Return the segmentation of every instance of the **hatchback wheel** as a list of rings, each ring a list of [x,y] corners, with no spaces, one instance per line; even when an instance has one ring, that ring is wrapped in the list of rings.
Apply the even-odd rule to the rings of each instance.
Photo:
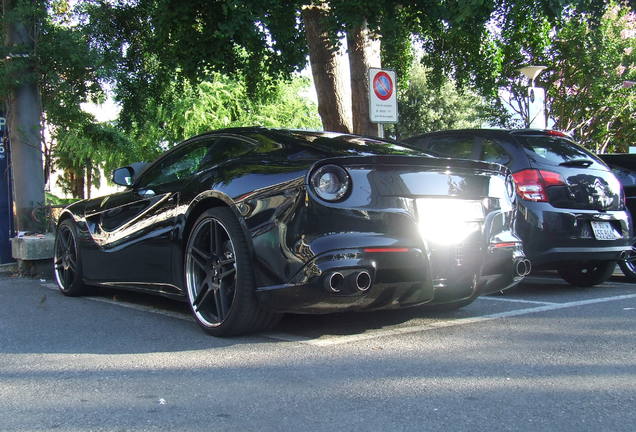
[[[196,221],[190,233],[186,247],[185,262],[185,282],[189,305],[198,324],[208,333],[215,336],[226,336],[240,334],[263,329],[272,326],[278,321],[279,315],[263,309],[258,303],[255,296],[255,284],[251,261],[243,231],[232,211],[227,208],[214,208],[204,212]]]
[[[613,261],[591,261],[593,262],[575,263],[570,263],[564,264],[557,269],[560,276],[569,283],[576,286],[588,287],[602,283],[609,279],[615,269],[616,263]]]
[[[636,242],[632,247],[632,251],[628,252],[626,257],[624,260],[618,261],[618,264],[624,274],[628,280],[633,282],[636,281]]]
[[[77,243],[77,233],[73,222],[67,219],[61,222],[57,228],[54,249],[54,274],[58,287],[63,294],[69,296],[76,296],[84,294],[86,290],[82,280],[83,276],[82,271],[81,260]]]

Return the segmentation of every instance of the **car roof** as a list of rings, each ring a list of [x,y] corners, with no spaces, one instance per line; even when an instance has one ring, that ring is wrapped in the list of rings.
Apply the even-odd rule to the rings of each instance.
[[[468,128],[464,129],[453,129],[431,132],[413,136],[402,140],[407,142],[411,139],[440,135],[455,134],[477,134],[497,136],[510,135],[553,135],[555,131],[547,129],[524,128],[516,129],[494,128]],[[564,134],[564,138],[572,139],[568,135]]]
[[[283,140],[288,143],[305,147],[309,145],[312,149],[322,151],[328,154],[334,153],[334,144],[343,147],[348,147],[353,150],[361,153],[378,154],[387,154],[396,153],[411,154],[415,156],[430,155],[430,153],[410,147],[390,138],[381,138],[336,132],[293,129],[279,129],[254,126],[250,127],[237,127],[214,130],[190,138],[181,144],[202,138],[225,134],[243,136],[250,139],[252,134],[264,135],[276,141]],[[379,147],[384,150],[378,152]]]
[[[206,132],[189,139],[218,134],[235,134],[239,135],[255,133],[278,134],[292,134],[337,139],[351,139],[360,138],[378,141],[388,142],[393,144],[400,145],[399,142],[390,138],[383,138],[339,132],[324,131],[303,129],[270,128],[259,126],[249,126],[245,127],[235,127],[218,129]]]

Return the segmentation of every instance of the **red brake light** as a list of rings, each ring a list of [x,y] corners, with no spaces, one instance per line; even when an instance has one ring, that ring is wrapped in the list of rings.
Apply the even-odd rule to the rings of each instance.
[[[549,130],[545,133],[547,133],[547,135],[554,136],[563,137],[567,137],[567,134],[563,133],[564,132],[553,130]]]
[[[365,247],[364,252],[372,253],[377,252],[407,252],[410,250],[407,248],[366,248]]]
[[[545,186],[564,185],[565,183],[562,177],[559,173],[543,170],[539,170],[540,175],[543,180]]]
[[[547,202],[548,198],[546,192],[546,188],[550,186],[565,185],[565,182],[560,174],[551,171],[531,169],[526,169],[513,174],[512,176],[515,182],[518,195],[525,200],[540,202]]]

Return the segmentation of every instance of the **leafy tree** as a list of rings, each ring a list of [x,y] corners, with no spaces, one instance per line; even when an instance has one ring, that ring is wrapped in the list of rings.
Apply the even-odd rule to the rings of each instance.
[[[530,64],[539,64],[549,67],[539,77],[536,84],[547,89],[547,114],[555,120],[555,127],[570,132],[592,151],[626,150],[627,143],[633,142],[635,126],[634,91],[624,86],[622,82],[635,80],[636,37],[634,37],[635,19],[630,7],[614,1],[582,2],[564,2],[567,7],[561,6],[560,13],[549,13],[541,6],[544,2],[538,0],[529,2],[512,2],[504,7],[505,14],[496,17],[484,42],[484,48],[494,60],[476,68],[475,85],[485,94],[490,96],[491,104],[503,114],[508,110],[516,112],[522,120],[528,116],[527,84],[518,71],[520,67]],[[524,126],[504,116],[497,122],[506,126]],[[500,98],[502,89],[507,97]]]
[[[624,83],[636,81],[636,15],[628,7],[612,2],[596,27],[592,25],[586,13],[575,13],[565,18],[562,27],[549,51],[551,71],[547,82],[551,116],[555,119],[557,128],[571,132],[585,145],[596,152],[617,151],[627,151],[630,144],[636,142],[636,92]]]
[[[105,56],[110,54],[117,71],[117,95],[123,106],[122,118],[129,123],[143,119],[147,99],[160,100],[170,94],[166,89],[183,78],[194,84],[207,79],[211,71],[245,78],[252,97],[266,95],[278,77],[288,77],[305,66],[308,53],[310,58],[318,96],[318,106],[324,129],[367,133],[370,129],[367,111],[367,66],[380,66],[376,54],[378,41],[383,41],[382,62],[402,72],[408,70],[412,59],[411,36],[415,32],[432,49],[439,49],[441,56],[452,56],[449,65],[479,56],[482,30],[492,11],[492,2],[480,0],[465,2],[440,2],[428,0],[405,2],[390,0],[265,0],[249,3],[232,0],[207,1],[141,0],[134,2],[118,2],[103,0],[92,0],[86,3],[85,25],[92,33],[95,46],[100,47]],[[352,47],[349,51],[350,75],[344,78],[337,67],[341,36],[346,36]],[[355,121],[350,118],[344,87],[340,82],[348,81],[351,87]],[[440,32],[452,36],[452,44],[437,43]]]
[[[148,160],[161,151],[189,137],[215,129],[251,125],[305,129],[316,129],[321,127],[315,104],[299,94],[310,85],[307,79],[298,77],[288,81],[279,81],[270,89],[268,98],[264,100],[256,100],[250,97],[246,82],[216,73],[210,76],[211,80],[202,82],[195,86],[174,83],[170,90],[171,94],[163,99],[170,102],[158,104],[151,99],[143,108],[147,114],[143,121],[132,125],[131,134],[145,154],[139,160]]]
[[[448,79],[439,87],[430,83],[430,71],[420,64],[415,64],[411,72],[408,87],[400,92],[398,96],[399,121],[394,127],[386,129],[388,133],[392,133],[399,139],[437,130],[480,127],[488,117],[489,108],[483,98],[468,90],[459,90],[453,80]]]
[[[70,127],[56,126],[54,135],[55,145],[52,150],[52,155],[55,168],[62,170],[63,174],[58,181],[64,192],[78,198],[91,198],[91,186],[99,187],[103,171],[110,172],[115,168],[122,165],[128,160],[136,158],[139,148],[131,145],[131,141],[119,131],[107,123],[96,123],[89,114],[85,114],[86,121],[82,123],[77,123]]]
[[[28,86],[37,94],[39,117],[28,129],[38,131],[39,140],[29,145],[35,148],[42,146],[44,154],[44,171],[47,177],[53,167],[64,170],[66,174],[64,187],[78,197],[85,197],[85,185],[98,181],[99,169],[112,165],[111,161],[125,159],[132,148],[126,138],[108,125],[97,123],[94,118],[81,110],[81,104],[90,101],[102,101],[105,96],[102,89],[107,73],[103,56],[90,45],[88,37],[76,23],[74,12],[68,0],[33,1],[15,0],[5,12],[3,25],[8,28],[15,22],[30,21],[38,31],[29,36],[33,41],[33,47],[8,46],[5,50],[12,53],[17,49],[28,49],[25,57],[18,57],[0,70],[0,93],[5,97],[22,86]],[[12,104],[8,112],[17,112],[22,108]],[[43,191],[44,184],[37,186]]]

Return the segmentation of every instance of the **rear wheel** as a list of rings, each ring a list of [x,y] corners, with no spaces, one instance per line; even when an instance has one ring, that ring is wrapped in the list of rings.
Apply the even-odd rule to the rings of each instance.
[[[628,280],[633,282],[636,281],[636,244],[634,244],[631,251],[627,253],[626,259],[619,261],[618,260],[618,264],[624,274]]]
[[[219,207],[205,211],[196,221],[190,233],[186,247],[185,262],[185,282],[189,305],[198,324],[208,333],[215,336],[230,336],[264,329],[272,326],[278,321],[279,315],[266,310],[259,305],[255,296],[255,284],[252,264],[244,234],[233,212],[229,208]]]
[[[71,220],[68,219],[61,222],[57,227],[54,249],[54,274],[58,287],[63,294],[69,296],[78,296],[86,293],[86,288],[82,281],[83,275],[82,271],[81,260],[77,243],[77,234],[75,226]]]
[[[615,268],[616,262],[612,261],[589,261],[591,262],[575,263],[570,263],[564,264],[557,268],[559,275],[566,281],[571,284],[576,286],[587,287],[603,283],[611,276]]]

